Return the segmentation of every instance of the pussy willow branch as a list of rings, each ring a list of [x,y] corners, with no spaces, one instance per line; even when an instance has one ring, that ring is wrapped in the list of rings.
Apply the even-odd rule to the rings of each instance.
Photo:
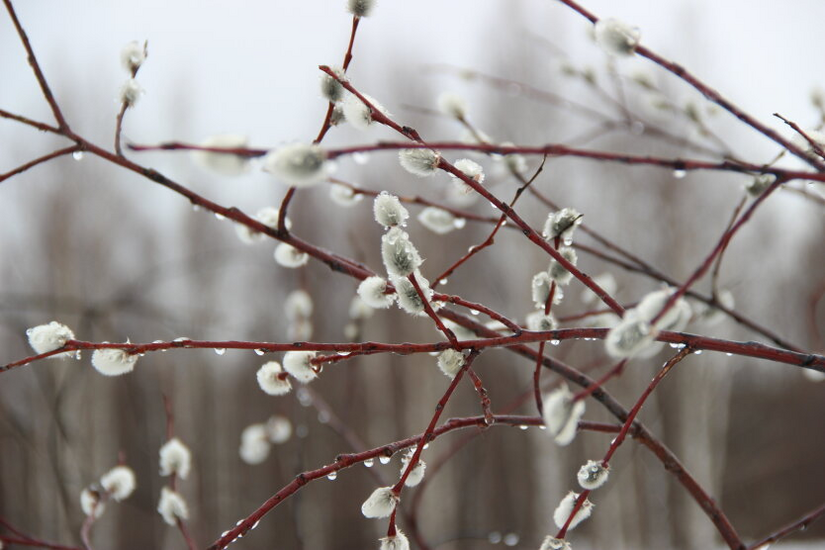
[[[635,50],[636,54],[648,59],[679,78],[696,89],[707,99],[723,108],[742,122],[776,143],[813,167],[820,171],[825,171],[825,164],[809,156],[805,151],[794,144],[769,127],[760,122],[755,118],[725,98],[718,92],[703,82],[679,64],[667,60],[646,47],[639,45]],[[595,24],[600,19],[573,0],[558,0]]]
[[[811,524],[825,515],[825,504],[806,514],[800,519],[784,527],[778,531],[759,541],[749,546],[748,550],[766,549],[771,545],[797,531],[805,530]]]
[[[419,442],[424,434],[420,434],[359,453],[337,455],[335,462],[324,467],[298,474],[293,481],[284,487],[210,546],[208,550],[217,550],[225,547],[238,537],[246,533],[265,515],[294,493],[310,482],[371,459],[391,456],[401,450],[411,447]],[[484,415],[475,417],[454,418],[433,429],[428,438],[431,441],[446,433],[459,429],[470,427],[486,427]],[[495,425],[503,426],[507,425],[514,426],[528,425],[537,426],[542,424],[541,418],[526,416],[500,415],[495,417]]]
[[[0,182],[26,171],[38,165],[49,161],[58,157],[77,152],[82,149],[76,145],[57,150],[28,162],[6,173],[0,175]]]

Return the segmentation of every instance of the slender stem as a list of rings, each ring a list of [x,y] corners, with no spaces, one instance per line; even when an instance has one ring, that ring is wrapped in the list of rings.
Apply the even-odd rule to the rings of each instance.
[[[0,182],[24,172],[33,167],[51,160],[58,157],[77,152],[82,150],[82,146],[75,145],[61,149],[60,149],[46,155],[39,157],[8,172],[0,175]]]

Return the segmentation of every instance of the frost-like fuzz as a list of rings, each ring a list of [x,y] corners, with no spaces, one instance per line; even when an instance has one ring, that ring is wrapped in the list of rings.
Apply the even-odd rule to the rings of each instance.
[[[399,161],[402,167],[410,173],[420,177],[427,177],[433,175],[437,170],[441,158],[440,154],[431,149],[406,149],[399,151]]]
[[[230,153],[222,153],[207,151],[197,150],[192,152],[194,160],[205,168],[225,176],[236,176],[246,173],[250,166],[248,158],[243,156]],[[248,147],[248,139],[245,135],[233,134],[223,134],[210,137],[201,142],[200,146],[207,147],[234,149],[243,149]]]
[[[548,432],[554,439],[556,443],[562,446],[568,445],[575,437],[578,423],[585,411],[585,404],[583,400],[573,401],[573,396],[566,384],[562,384],[559,388],[544,396],[543,403],[543,418]]]
[[[588,490],[593,490],[598,488],[605,484],[608,479],[609,473],[609,466],[604,466],[601,461],[596,461],[590,460],[581,467],[577,474],[578,481],[581,487]]]
[[[754,177],[746,182],[745,187],[746,192],[753,197],[759,197],[775,180],[775,176],[771,174],[763,174]]]
[[[187,520],[189,516],[188,507],[182,496],[177,492],[166,486],[161,489],[161,495],[157,509],[160,514],[168,525],[175,526],[179,520],[183,521]]]
[[[596,42],[603,51],[610,55],[617,56],[629,56],[634,52],[639,43],[640,37],[640,33],[638,29],[616,19],[601,19],[595,25],[594,31]]]
[[[406,226],[406,221],[409,217],[409,213],[406,208],[402,206],[398,197],[385,191],[383,191],[375,197],[373,207],[374,217],[377,223],[387,228],[395,226]]]
[[[410,487],[416,486],[423,480],[426,469],[426,463],[419,459],[414,467],[413,467],[405,481],[405,486]],[[403,455],[400,473],[402,477],[409,463],[414,453],[414,449],[409,449],[411,450]]]
[[[117,466],[105,474],[100,479],[100,484],[113,500],[117,501],[121,501],[129,497],[136,487],[136,478],[133,470],[126,466]]]
[[[354,191],[351,187],[339,184],[332,184],[330,187],[329,195],[332,201],[338,205],[344,207],[350,207],[358,203],[363,199],[363,195]]]
[[[310,362],[316,356],[316,352],[312,351],[287,351],[283,360],[283,367],[286,371],[300,382],[304,383],[308,383],[318,377]]]
[[[376,309],[386,309],[391,305],[395,299],[395,294],[385,294],[387,286],[387,280],[378,276],[373,276],[365,279],[358,285],[357,293],[361,300],[370,307]]]
[[[414,245],[409,241],[409,235],[398,227],[392,227],[389,231],[382,236],[381,252],[383,261],[388,273],[393,276],[398,277],[404,277],[412,273],[419,268],[423,261]]]
[[[360,17],[366,17],[370,15],[376,3],[376,0],[347,0],[347,10],[355,16]]]
[[[144,92],[143,88],[138,83],[134,78],[129,78],[123,85],[120,90],[119,97],[119,101],[129,107],[133,106]]]
[[[427,315],[424,303],[414,286],[407,278],[397,278],[392,280],[396,289],[398,304],[399,307],[408,313],[419,316]],[[425,298],[430,304],[433,310],[440,309],[442,302],[432,302],[433,291],[430,287],[428,280],[421,276],[420,272],[416,271],[415,274],[417,282]]]
[[[384,537],[380,539],[380,546],[379,550],[409,550],[410,547],[408,539],[401,530],[397,529],[395,536]]]
[[[118,376],[132,371],[138,359],[138,354],[130,354],[121,349],[111,348],[94,350],[91,360],[93,367],[102,374],[108,376]]]
[[[161,476],[175,475],[183,479],[187,477],[191,469],[191,452],[189,448],[176,437],[167,441],[159,450],[160,474]]]
[[[438,110],[443,114],[463,121],[467,112],[467,104],[463,97],[451,92],[445,92],[440,94],[437,100]]]
[[[53,351],[62,348],[68,340],[73,340],[75,336],[72,330],[67,326],[56,321],[51,321],[50,323],[34,327],[27,329],[26,334],[30,345],[37,354],[41,354]],[[51,356],[49,358],[63,358],[71,356],[74,352],[65,352]]]
[[[456,376],[463,366],[465,362],[465,358],[462,353],[453,349],[447,349],[440,353],[438,357],[438,367],[445,375],[452,379]]]
[[[382,518],[389,517],[395,508],[400,499],[392,490],[392,487],[382,487],[375,490],[363,504],[361,509],[364,516],[368,518]]]
[[[552,314],[544,314],[544,310],[537,310],[527,315],[526,324],[529,331],[546,331],[558,329],[558,322]]]
[[[479,164],[472,160],[464,158],[466,159],[461,159],[455,162],[454,166],[466,176],[479,184],[483,182],[485,176],[482,168]],[[452,173],[451,176],[455,177]]]
[[[320,85],[322,96],[329,101],[335,103],[341,101],[344,95],[344,88],[339,81],[328,74],[322,72]],[[331,67],[333,73],[341,79],[346,81],[345,73],[341,67]]]
[[[257,221],[264,225],[273,229],[278,229],[279,213],[279,209],[275,207],[263,207],[254,216]],[[265,239],[266,235],[252,230],[247,226],[236,223],[235,227],[237,235],[242,242],[249,244]],[[292,223],[288,217],[285,217],[284,224],[287,230],[291,229]]]
[[[266,424],[267,435],[270,442],[276,444],[282,444],[289,440],[292,434],[292,424],[288,418],[278,415],[274,415],[269,418]]]
[[[571,243],[575,229],[582,223],[582,215],[576,210],[572,208],[565,208],[557,212],[549,214],[544,226],[543,235],[548,240],[559,238],[567,244]]]
[[[571,550],[571,546],[568,542],[563,539],[559,539],[548,535],[543,541],[539,549],[540,550]]]
[[[374,122],[373,114],[369,107],[356,95],[350,93],[343,99],[342,104],[343,113],[346,120],[355,128],[359,130],[367,130]],[[361,94],[373,107],[377,111],[385,116],[389,115],[388,110],[370,96],[366,94]]]
[[[146,50],[144,45],[137,41],[133,41],[126,44],[121,51],[120,56],[122,65],[124,69],[131,73],[138,70],[146,59]]]
[[[551,261],[548,271],[549,277],[559,285],[564,285],[569,284],[573,277],[572,273],[562,266],[556,259]],[[577,263],[577,255],[574,249],[567,247],[562,247],[559,251],[563,258],[575,266]]]
[[[287,378],[280,378],[284,371],[281,366],[277,361],[271,361],[266,363],[258,370],[256,375],[259,386],[264,392],[270,395],[277,396],[287,394],[291,389],[291,381]]]
[[[286,243],[281,243],[275,248],[274,255],[275,261],[280,265],[287,268],[296,268],[301,267],[307,263],[310,255]]]
[[[608,295],[615,295],[617,288],[617,283],[613,275],[609,271],[592,277],[593,282],[603,289]],[[600,298],[591,290],[589,288],[585,288],[581,294],[581,299],[584,304],[594,304],[600,302]]]
[[[271,445],[269,441],[268,430],[264,424],[253,424],[248,426],[242,431],[241,438],[241,444],[239,452],[241,459],[248,464],[253,465],[262,463],[268,456]]]
[[[83,489],[80,495],[80,499],[81,509],[86,517],[94,515],[94,519],[100,518],[104,512],[106,507],[105,503],[100,500],[100,495],[97,491],[87,487]]]
[[[442,235],[450,232],[455,229],[464,227],[466,220],[463,218],[457,218],[450,212],[441,208],[435,207],[427,207],[418,214],[417,219],[427,228],[435,233]]]
[[[554,512],[553,517],[555,523],[560,529],[564,526],[573,510],[579,494],[572,491],[570,491],[562,500]],[[589,500],[585,500],[581,507],[572,519],[568,527],[568,531],[573,529],[581,522],[590,517],[594,506]]]
[[[314,185],[326,179],[331,169],[330,163],[327,162],[326,153],[320,146],[301,143],[296,143],[284,146],[269,153],[263,158],[264,170],[271,173],[291,186],[300,187],[306,187]]]
[[[629,358],[638,354],[655,343],[656,332],[647,321],[640,319],[631,310],[626,312],[623,320],[609,331],[605,339],[605,346],[608,353],[613,357],[619,359]]]
[[[680,297],[656,323],[654,327],[658,330],[666,330],[679,331],[684,329],[687,325],[691,317],[692,313],[690,306],[684,298]],[[661,312],[675,290],[670,288],[665,288],[646,294],[634,310],[637,318],[645,321],[650,322]]]

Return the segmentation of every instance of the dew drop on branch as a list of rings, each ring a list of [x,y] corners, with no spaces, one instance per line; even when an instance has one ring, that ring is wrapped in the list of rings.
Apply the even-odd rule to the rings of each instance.
[[[681,179],[685,177],[686,175],[686,171],[684,170],[674,170],[673,173],[673,177],[677,179]]]
[[[374,463],[374,459],[365,459],[363,463],[365,467],[369,468],[373,467]]]
[[[226,353],[226,349],[224,348],[214,348],[214,351],[217,355],[222,356]]]
[[[73,160],[80,161],[84,158],[84,153],[81,151],[76,151],[72,153]]]
[[[383,456],[379,457],[379,462],[384,465],[388,464],[391,460],[391,457],[387,456]]]
[[[338,472],[334,471],[327,475],[327,479],[328,479],[331,481],[335,481],[337,478],[337,473]]]

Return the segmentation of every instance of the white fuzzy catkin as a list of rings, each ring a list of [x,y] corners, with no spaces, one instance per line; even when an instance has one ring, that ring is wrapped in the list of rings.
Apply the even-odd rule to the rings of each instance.
[[[26,334],[30,345],[37,354],[41,354],[53,351],[62,348],[68,340],[73,340],[75,336],[72,330],[67,326],[56,321],[51,321],[50,323],[33,327],[26,330]],[[66,352],[50,356],[50,358],[64,358],[69,357],[75,354],[74,352]]]
[[[406,278],[396,278],[392,280],[396,290],[398,305],[400,308],[411,315],[422,316],[426,315],[426,310],[424,302],[412,283]],[[433,310],[439,309],[443,303],[439,302],[432,302],[433,290],[430,288],[429,281],[417,271],[415,273],[416,280],[425,298],[430,304]]]
[[[415,466],[413,467],[405,481],[405,486],[410,487],[416,486],[423,480],[426,469],[426,463],[419,458]],[[414,453],[414,449],[410,449],[402,458],[402,461],[400,471],[400,476],[403,476]]]
[[[392,490],[392,487],[380,487],[374,491],[362,505],[361,511],[364,516],[368,518],[382,518],[389,517],[392,513],[400,499]]]
[[[456,229],[464,227],[466,220],[463,218],[457,218],[450,212],[441,208],[435,207],[427,207],[421,211],[417,217],[420,223],[433,232],[440,235],[446,234]]]
[[[553,517],[555,523],[560,529],[564,526],[573,510],[580,494],[570,491],[562,500],[554,512]],[[590,517],[594,506],[589,500],[585,500],[581,507],[572,519],[568,527],[568,531],[574,528],[583,521]]]
[[[120,90],[119,97],[120,103],[124,104],[128,107],[134,106],[137,101],[144,92],[142,88],[134,78],[129,78],[122,86]]]
[[[97,491],[88,487],[81,490],[80,499],[81,509],[87,517],[94,515],[94,519],[100,518],[104,512],[106,507],[105,502],[101,501],[99,493]]]
[[[388,273],[392,276],[397,277],[404,277],[412,273],[419,268],[423,261],[414,245],[409,241],[409,235],[398,227],[392,227],[389,231],[382,236],[381,251],[383,261]]]
[[[454,163],[455,168],[462,172],[466,176],[471,179],[480,184],[484,181],[484,173],[481,166],[473,160],[464,158],[459,160]],[[452,173],[451,177],[455,177]]]
[[[183,497],[177,492],[166,486],[161,489],[161,494],[157,510],[167,524],[171,526],[176,526],[178,521],[184,521],[188,519],[189,513],[187,504]]]
[[[274,258],[277,263],[283,267],[294,269],[303,266],[308,262],[309,258],[308,254],[286,243],[280,243],[275,249],[274,254]]]
[[[189,474],[191,469],[191,451],[181,440],[175,437],[167,441],[159,450],[160,475],[164,476],[175,475],[184,480]]]
[[[146,50],[145,45],[137,41],[131,41],[124,46],[121,51],[120,54],[121,63],[125,70],[131,73],[137,71],[146,59]]]
[[[563,539],[560,539],[547,535],[543,541],[539,549],[540,550],[571,550],[571,547],[569,543]]]
[[[277,361],[271,361],[264,364],[256,373],[257,381],[262,391],[270,395],[277,396],[287,394],[291,389],[291,381],[287,378],[281,378],[280,376],[284,371],[281,366]]]
[[[344,116],[347,122],[355,128],[362,131],[370,128],[375,121],[371,109],[359,97],[354,94],[348,93],[342,101],[342,107]],[[380,113],[388,117],[389,112],[379,103],[372,97],[366,94],[360,94]]]
[[[338,205],[347,208],[351,207],[358,203],[363,199],[363,195],[354,191],[351,187],[340,184],[331,184],[329,194],[331,200]]]
[[[617,359],[629,358],[640,353],[655,342],[656,331],[643,319],[638,318],[633,310],[625,311],[625,316],[619,324],[610,329],[605,339],[605,346],[608,354]]]
[[[456,376],[463,366],[465,362],[465,358],[462,353],[453,349],[447,349],[440,353],[438,357],[438,367],[445,375],[452,379]]]
[[[268,457],[271,446],[269,439],[268,430],[264,424],[251,424],[242,431],[241,438],[241,445],[239,451],[241,459],[246,463],[251,465],[260,464]]]
[[[267,436],[270,442],[274,444],[282,444],[289,440],[292,434],[292,424],[288,418],[278,415],[272,415],[267,421],[266,426]]]
[[[402,206],[398,197],[382,190],[374,199],[373,208],[374,217],[377,223],[387,228],[395,226],[406,226],[406,221],[409,217],[409,213],[406,208]]]
[[[136,478],[133,470],[126,466],[116,466],[100,478],[100,483],[103,488],[110,496],[114,501],[121,501],[129,497],[136,487]]]
[[[310,382],[318,376],[316,372],[312,367],[310,361],[316,356],[316,352],[312,351],[287,351],[283,360],[283,367],[286,371],[300,382],[305,384]]]
[[[271,173],[290,186],[299,187],[307,187],[317,184],[326,179],[331,170],[331,166],[327,159],[326,153],[320,146],[302,143],[296,143],[284,146],[268,153],[263,159],[264,170]]]
[[[399,161],[402,167],[410,173],[419,177],[427,177],[436,173],[441,157],[438,152],[428,149],[406,149],[399,151]]]
[[[376,0],[347,0],[347,10],[356,17],[366,17],[370,15],[376,4]]]
[[[408,539],[400,529],[396,529],[396,534],[393,536],[381,537],[379,550],[409,550],[410,547]]]
[[[464,120],[467,113],[467,104],[463,97],[451,92],[443,92],[437,99],[438,110],[443,114],[460,120]]]
[[[250,167],[249,158],[231,153],[221,153],[209,151],[197,150],[192,153],[195,161],[203,167],[224,176],[237,176],[248,172]],[[199,144],[204,147],[209,147],[233,149],[243,149],[248,147],[248,139],[245,135],[233,134],[222,134],[209,137]]]
[[[550,295],[550,291],[553,281],[548,272],[543,271],[536,274],[533,278],[531,284],[531,292],[535,307],[538,309],[543,309]],[[558,285],[554,291],[553,300],[554,305],[560,303],[563,298],[563,291]]]
[[[313,302],[309,293],[302,289],[291,291],[284,302],[284,314],[289,321],[293,321],[298,319],[310,317],[313,312]]]
[[[551,312],[551,314],[545,314],[542,308],[527,315],[526,322],[527,329],[531,331],[546,331],[558,329],[558,322]]]
[[[575,438],[578,422],[585,412],[585,404],[583,400],[573,401],[573,395],[565,383],[558,388],[543,397],[543,418],[548,434],[552,436],[557,444],[564,446],[568,445]]]
[[[138,354],[129,354],[125,350],[113,348],[106,348],[102,349],[96,349],[93,353],[91,360],[93,367],[100,373],[107,376],[118,376],[132,371],[138,359]]]
[[[333,103],[337,103],[343,99],[345,90],[339,80],[325,73],[322,73],[320,83],[321,93],[324,98]],[[339,79],[346,80],[346,75],[341,67],[331,67],[332,71]]]
[[[581,487],[588,490],[594,490],[604,485],[608,479],[609,475],[609,466],[604,466],[601,461],[589,460],[586,464],[582,465],[577,474],[577,479]]]
[[[273,229],[278,229],[279,209],[274,207],[263,207],[254,215],[255,219],[264,225]],[[262,233],[252,230],[247,226],[236,222],[235,227],[236,233],[239,239],[246,244],[251,244],[265,239],[266,235]],[[284,224],[287,230],[291,229],[292,223],[288,217],[285,217]]]
[[[361,300],[370,307],[376,309],[386,309],[393,303],[396,297],[395,294],[386,294],[387,280],[378,276],[372,276],[363,280],[358,286],[357,293]]]
[[[544,226],[543,235],[547,240],[558,238],[562,239],[565,244],[572,242],[573,234],[575,230],[582,222],[582,216],[578,211],[572,208],[563,208],[562,210],[549,214]]]
[[[600,20],[595,24],[594,33],[596,42],[603,51],[612,56],[629,56],[634,52],[639,43],[640,37],[640,33],[638,29],[616,19],[609,18]]]
[[[550,264],[548,271],[549,277],[558,285],[567,285],[573,279],[573,274],[564,267],[557,260],[553,259]],[[567,247],[563,247],[558,250],[563,258],[575,266],[577,263],[577,255],[574,249]]]

